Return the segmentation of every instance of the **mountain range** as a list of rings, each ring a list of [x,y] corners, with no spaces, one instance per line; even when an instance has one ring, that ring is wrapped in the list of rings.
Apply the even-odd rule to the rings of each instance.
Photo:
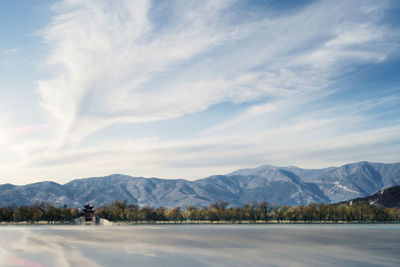
[[[353,199],[343,202],[343,203],[350,204],[356,204],[361,202],[368,203],[371,205],[383,207],[388,208],[400,208],[400,186],[395,186],[381,190],[373,195],[361,198],[357,198]]]
[[[64,185],[48,181],[19,186],[8,184],[0,185],[0,206],[27,205],[44,202],[57,206],[67,205],[80,208],[84,204],[89,203],[96,206],[109,204],[116,200],[125,201],[129,204],[149,205],[155,207],[161,206],[170,207],[194,205],[199,206],[207,206],[216,201],[226,201],[231,205],[242,205],[250,201],[263,201],[283,205],[306,205],[312,203],[334,203],[351,199],[365,197],[385,188],[400,184],[400,163],[385,164],[381,163],[360,162],[348,164],[340,167],[333,167],[321,169],[304,169],[292,166],[286,167],[281,167],[266,165],[251,169],[243,169],[224,175],[216,175],[193,181],[181,179],[169,179],[134,177],[120,174],[115,174],[103,177],[88,178],[72,180]]]

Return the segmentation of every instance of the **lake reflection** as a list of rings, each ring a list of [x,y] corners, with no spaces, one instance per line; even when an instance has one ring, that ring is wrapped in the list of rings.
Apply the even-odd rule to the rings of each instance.
[[[115,266],[273,266],[400,266],[400,225],[212,225],[179,225],[175,226],[120,226],[116,227],[88,226],[0,226],[0,266]]]

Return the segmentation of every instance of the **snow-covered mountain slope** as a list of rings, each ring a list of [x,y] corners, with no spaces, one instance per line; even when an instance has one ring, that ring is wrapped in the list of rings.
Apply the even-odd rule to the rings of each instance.
[[[8,184],[0,185],[0,206],[19,205],[28,205],[41,202],[79,207],[88,202],[97,206],[108,204],[116,200],[124,200],[129,203],[156,207],[160,206],[173,207],[177,206],[184,207],[188,205],[205,206],[217,201],[226,201],[232,205],[242,205],[250,201],[267,201],[271,203],[290,205],[305,205],[313,202],[332,203],[359,197],[365,197],[384,188],[400,184],[400,163],[391,164],[360,162],[337,167],[310,170],[293,167],[279,167],[267,165],[251,169],[242,169],[226,175],[218,175],[194,181],[136,177],[118,174],[103,177],[78,179],[63,185],[52,182],[44,182],[21,186],[16,186]]]
[[[357,198],[346,201],[343,203],[352,204],[363,203],[367,203],[371,205],[379,206],[389,208],[400,208],[400,186],[394,186],[382,190],[370,196],[361,198]]]
[[[365,162],[352,163],[339,167],[333,167],[322,169],[302,169],[294,166],[286,167],[278,167],[267,165],[252,169],[245,169],[236,171],[232,174],[255,175],[269,177],[272,169],[277,169],[284,170],[293,174],[306,183],[317,185],[320,190],[329,198],[330,202],[336,202],[353,198],[368,196],[381,189],[400,184],[400,163],[387,164],[381,163],[373,163]]]
[[[301,179],[307,182],[311,182],[317,184],[320,189],[327,195],[332,202],[336,202],[348,199],[368,196],[384,188],[400,184],[400,163],[391,164],[375,163],[370,163],[365,161],[363,162],[347,164],[337,168],[330,168],[319,170],[313,170],[300,176]]]

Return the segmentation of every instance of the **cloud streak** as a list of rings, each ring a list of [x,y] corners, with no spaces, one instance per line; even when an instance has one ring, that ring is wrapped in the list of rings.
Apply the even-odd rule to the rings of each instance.
[[[338,85],[342,78],[361,66],[382,63],[399,50],[399,30],[383,21],[391,1],[316,1],[288,10],[275,9],[267,6],[249,7],[238,1],[166,1],[162,3],[153,1],[84,1],[64,0],[53,6],[54,15],[50,24],[39,33],[49,48],[44,66],[49,70],[50,78],[39,80],[37,90],[41,105],[52,127],[50,137],[26,140],[14,146],[14,150],[23,155],[24,172],[43,175],[59,173],[74,166],[69,175],[99,175],[114,172],[125,172],[133,174],[196,178],[215,172],[231,171],[236,168],[261,164],[298,164],[317,167],[357,160],[398,160],[391,151],[387,157],[383,156],[390,147],[399,147],[399,141],[396,135],[398,121],[391,119],[375,129],[370,128],[385,105],[389,105],[392,113],[400,112],[395,107],[399,102],[398,95],[385,91],[375,99],[357,97],[348,103],[330,100],[333,96],[346,90]],[[176,122],[178,128],[185,129],[184,119],[222,105],[238,106],[238,112],[186,136],[174,136],[167,140],[160,131],[154,131],[145,138],[130,134],[106,135],[103,131],[123,124],[131,132],[141,131],[140,124],[157,125],[161,122]],[[373,149],[379,144],[383,147],[379,153]],[[368,148],[375,152],[364,154]]]
[[[188,90],[171,88],[159,85],[154,88],[149,85],[156,75],[160,75],[168,69],[189,59],[225,38],[227,34],[213,24],[224,8],[224,4],[215,4],[206,2],[194,12],[174,14],[174,23],[165,30],[151,31],[155,26],[149,21],[150,3],[146,1],[120,1],[116,3],[109,1],[100,1],[95,3],[88,1],[81,2],[67,1],[56,7],[57,14],[51,26],[44,31],[43,35],[52,51],[48,58],[47,64],[58,68],[55,79],[39,81],[38,91],[42,98],[42,105],[60,124],[61,143],[67,139],[76,141],[106,126],[119,121],[130,122],[148,121],[172,118],[207,107],[208,97],[196,107],[192,105],[183,105]],[[181,9],[190,8],[181,3],[172,12],[177,12]]]

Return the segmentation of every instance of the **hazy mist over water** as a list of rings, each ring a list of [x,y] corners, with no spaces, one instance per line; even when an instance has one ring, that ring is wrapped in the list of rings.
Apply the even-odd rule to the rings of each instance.
[[[28,266],[32,267],[53,266],[400,266],[400,225],[212,225],[174,225],[170,226],[120,226],[116,227],[78,226],[0,226],[0,266]]]

